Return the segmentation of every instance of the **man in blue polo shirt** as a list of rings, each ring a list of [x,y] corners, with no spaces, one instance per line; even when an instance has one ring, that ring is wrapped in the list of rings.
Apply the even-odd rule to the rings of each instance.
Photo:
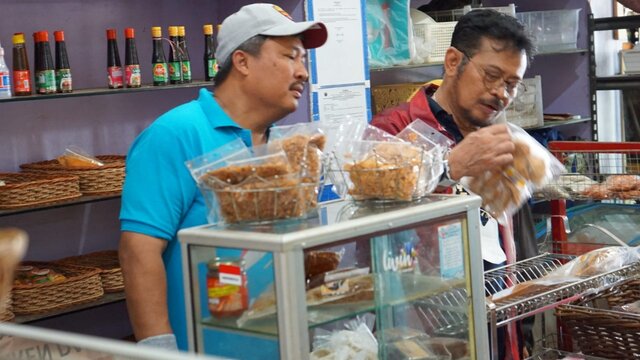
[[[324,24],[317,22],[294,22],[286,12],[277,6],[269,4],[254,4],[245,6],[224,20],[218,38],[217,58],[221,68],[215,78],[214,94],[202,88],[197,99],[177,107],[162,115],[135,140],[127,156],[126,177],[122,196],[120,258],[124,276],[128,310],[136,339],[142,344],[170,349],[187,349],[185,306],[180,249],[176,235],[179,229],[205,224],[207,212],[203,198],[184,163],[238,138],[242,139],[247,146],[265,143],[271,125],[296,109],[308,77],[305,61],[306,49],[319,47],[327,40],[327,32]]]

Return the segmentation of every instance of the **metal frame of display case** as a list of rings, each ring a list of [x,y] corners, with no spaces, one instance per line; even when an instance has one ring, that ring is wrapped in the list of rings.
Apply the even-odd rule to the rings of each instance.
[[[33,350],[38,346],[42,346],[43,352],[50,359],[67,358],[67,355],[71,358],[76,358],[70,353],[60,356],[53,355],[44,351],[45,347],[51,345],[72,347],[76,350],[84,350],[101,353],[99,354],[94,353],[95,359],[103,355],[113,355],[122,360],[222,360],[226,358],[211,356],[206,356],[198,354],[191,354],[175,351],[169,351],[147,346],[139,346],[133,343],[55,330],[25,325],[19,325],[8,323],[0,323],[0,338],[6,340],[11,337],[17,340],[27,340],[36,342],[32,346],[27,348]],[[2,347],[2,355],[9,356],[14,349]],[[31,358],[29,354],[21,354]],[[31,355],[35,354],[30,351]]]
[[[199,293],[192,282],[195,275],[191,266],[189,246],[204,246],[255,250],[273,253],[275,284],[298,284],[298,286],[276,286],[276,303],[278,336],[281,359],[308,359],[310,350],[304,272],[304,249],[316,247],[342,241],[387,233],[392,229],[405,229],[409,226],[449,216],[464,214],[467,222],[468,261],[469,269],[465,270],[470,282],[472,297],[464,297],[473,305],[473,325],[476,359],[480,360],[488,358],[488,344],[484,292],[483,279],[483,264],[481,254],[479,229],[480,223],[479,214],[480,198],[476,196],[444,196],[427,197],[427,203],[407,203],[398,208],[329,225],[313,226],[296,231],[278,234],[262,231],[257,237],[255,232],[230,230],[223,226],[207,225],[180,231],[179,236],[181,244],[184,273],[189,345],[192,351],[196,351],[196,322],[199,321],[194,312],[193,294]]]

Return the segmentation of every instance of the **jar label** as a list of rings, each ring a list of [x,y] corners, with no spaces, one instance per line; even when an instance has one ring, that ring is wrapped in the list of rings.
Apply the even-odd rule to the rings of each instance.
[[[207,62],[207,74],[209,78],[214,78],[218,71],[218,67],[217,60],[215,59],[208,59]]]
[[[181,66],[182,66],[182,70],[183,80],[186,81],[191,81],[192,78],[191,71],[190,61],[188,60],[186,61],[182,61]]]
[[[30,70],[17,70],[13,71],[14,81],[15,93],[31,93]]]
[[[121,88],[123,85],[123,75],[122,68],[118,66],[115,66],[111,67],[107,67],[108,73],[109,88]]]
[[[55,70],[43,70],[36,73],[36,77],[37,81],[36,85],[38,94],[48,94],[56,92],[56,85]]]
[[[63,92],[68,92],[72,91],[72,79],[71,70],[69,69],[60,69],[56,71],[56,82],[59,90]]]
[[[141,75],[140,68],[139,64],[134,64],[132,65],[126,65],[125,68],[125,76],[126,86],[129,87],[136,87],[141,86]]]
[[[153,82],[156,83],[160,82],[165,83],[167,82],[168,78],[167,64],[165,63],[155,63],[153,67]]]
[[[219,265],[219,279],[221,284],[228,284],[237,286],[241,286],[243,282],[240,266],[226,265]]]
[[[171,62],[168,64],[169,70],[169,79],[172,81],[178,81],[182,80],[182,69],[181,64],[178,60],[177,62]]]

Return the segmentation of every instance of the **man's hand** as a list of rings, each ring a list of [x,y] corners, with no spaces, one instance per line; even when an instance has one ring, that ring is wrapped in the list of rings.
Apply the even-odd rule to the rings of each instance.
[[[464,176],[479,176],[484,172],[503,168],[513,163],[513,154],[515,147],[510,133],[506,124],[499,124],[486,127],[468,134],[464,139],[451,150],[448,158],[451,180],[457,181]]]
[[[166,277],[162,254],[168,241],[132,232],[123,232],[120,239],[119,256],[124,278],[127,306],[136,339],[141,340],[160,335],[173,334],[169,321],[167,305]]]

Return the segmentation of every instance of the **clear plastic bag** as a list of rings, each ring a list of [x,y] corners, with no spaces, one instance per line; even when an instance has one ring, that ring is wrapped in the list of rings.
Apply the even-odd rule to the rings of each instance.
[[[287,155],[293,171],[298,173],[303,180],[307,182],[318,182],[322,174],[323,151],[326,142],[326,138],[316,121],[311,123],[303,123],[292,125],[272,127],[270,130],[269,142],[270,146],[274,146],[281,147]]]
[[[369,50],[369,62],[371,67],[387,67],[397,65],[404,65],[409,64],[411,60],[415,55],[415,47],[411,48],[413,33],[412,24],[410,20],[409,11],[409,0],[367,0],[366,4],[367,42]]]
[[[508,124],[516,147],[513,165],[496,172],[486,172],[482,175],[477,177],[465,177],[460,180],[466,189],[482,197],[483,201],[483,208],[493,216],[501,224],[507,224],[509,219],[532,194],[535,190],[541,188],[550,181],[566,171],[561,163],[546,149],[522,129],[515,125]]]
[[[444,171],[444,156],[454,144],[454,142],[438,131],[421,120],[417,119],[400,132],[396,137],[414,145],[418,146],[424,150],[423,162],[420,167],[419,181],[413,197],[420,197],[433,192],[436,188]]]
[[[329,331],[318,329],[316,335],[313,340],[313,350],[310,354],[310,360],[378,360],[378,343],[370,328],[373,324],[367,326],[367,317],[359,317],[345,324],[345,330]]]
[[[64,153],[57,158],[58,162],[64,167],[69,168],[98,168],[104,166],[104,163],[103,163],[95,157],[90,155],[84,150],[77,146],[71,145],[65,149]]]
[[[304,215],[317,204],[317,184],[303,182],[298,173],[293,172],[286,154],[279,146],[265,145],[249,149],[245,147],[241,140],[236,140],[214,151],[186,163],[204,196],[209,212],[208,217],[210,222],[217,222],[221,219],[228,223],[263,221],[299,217]]]

